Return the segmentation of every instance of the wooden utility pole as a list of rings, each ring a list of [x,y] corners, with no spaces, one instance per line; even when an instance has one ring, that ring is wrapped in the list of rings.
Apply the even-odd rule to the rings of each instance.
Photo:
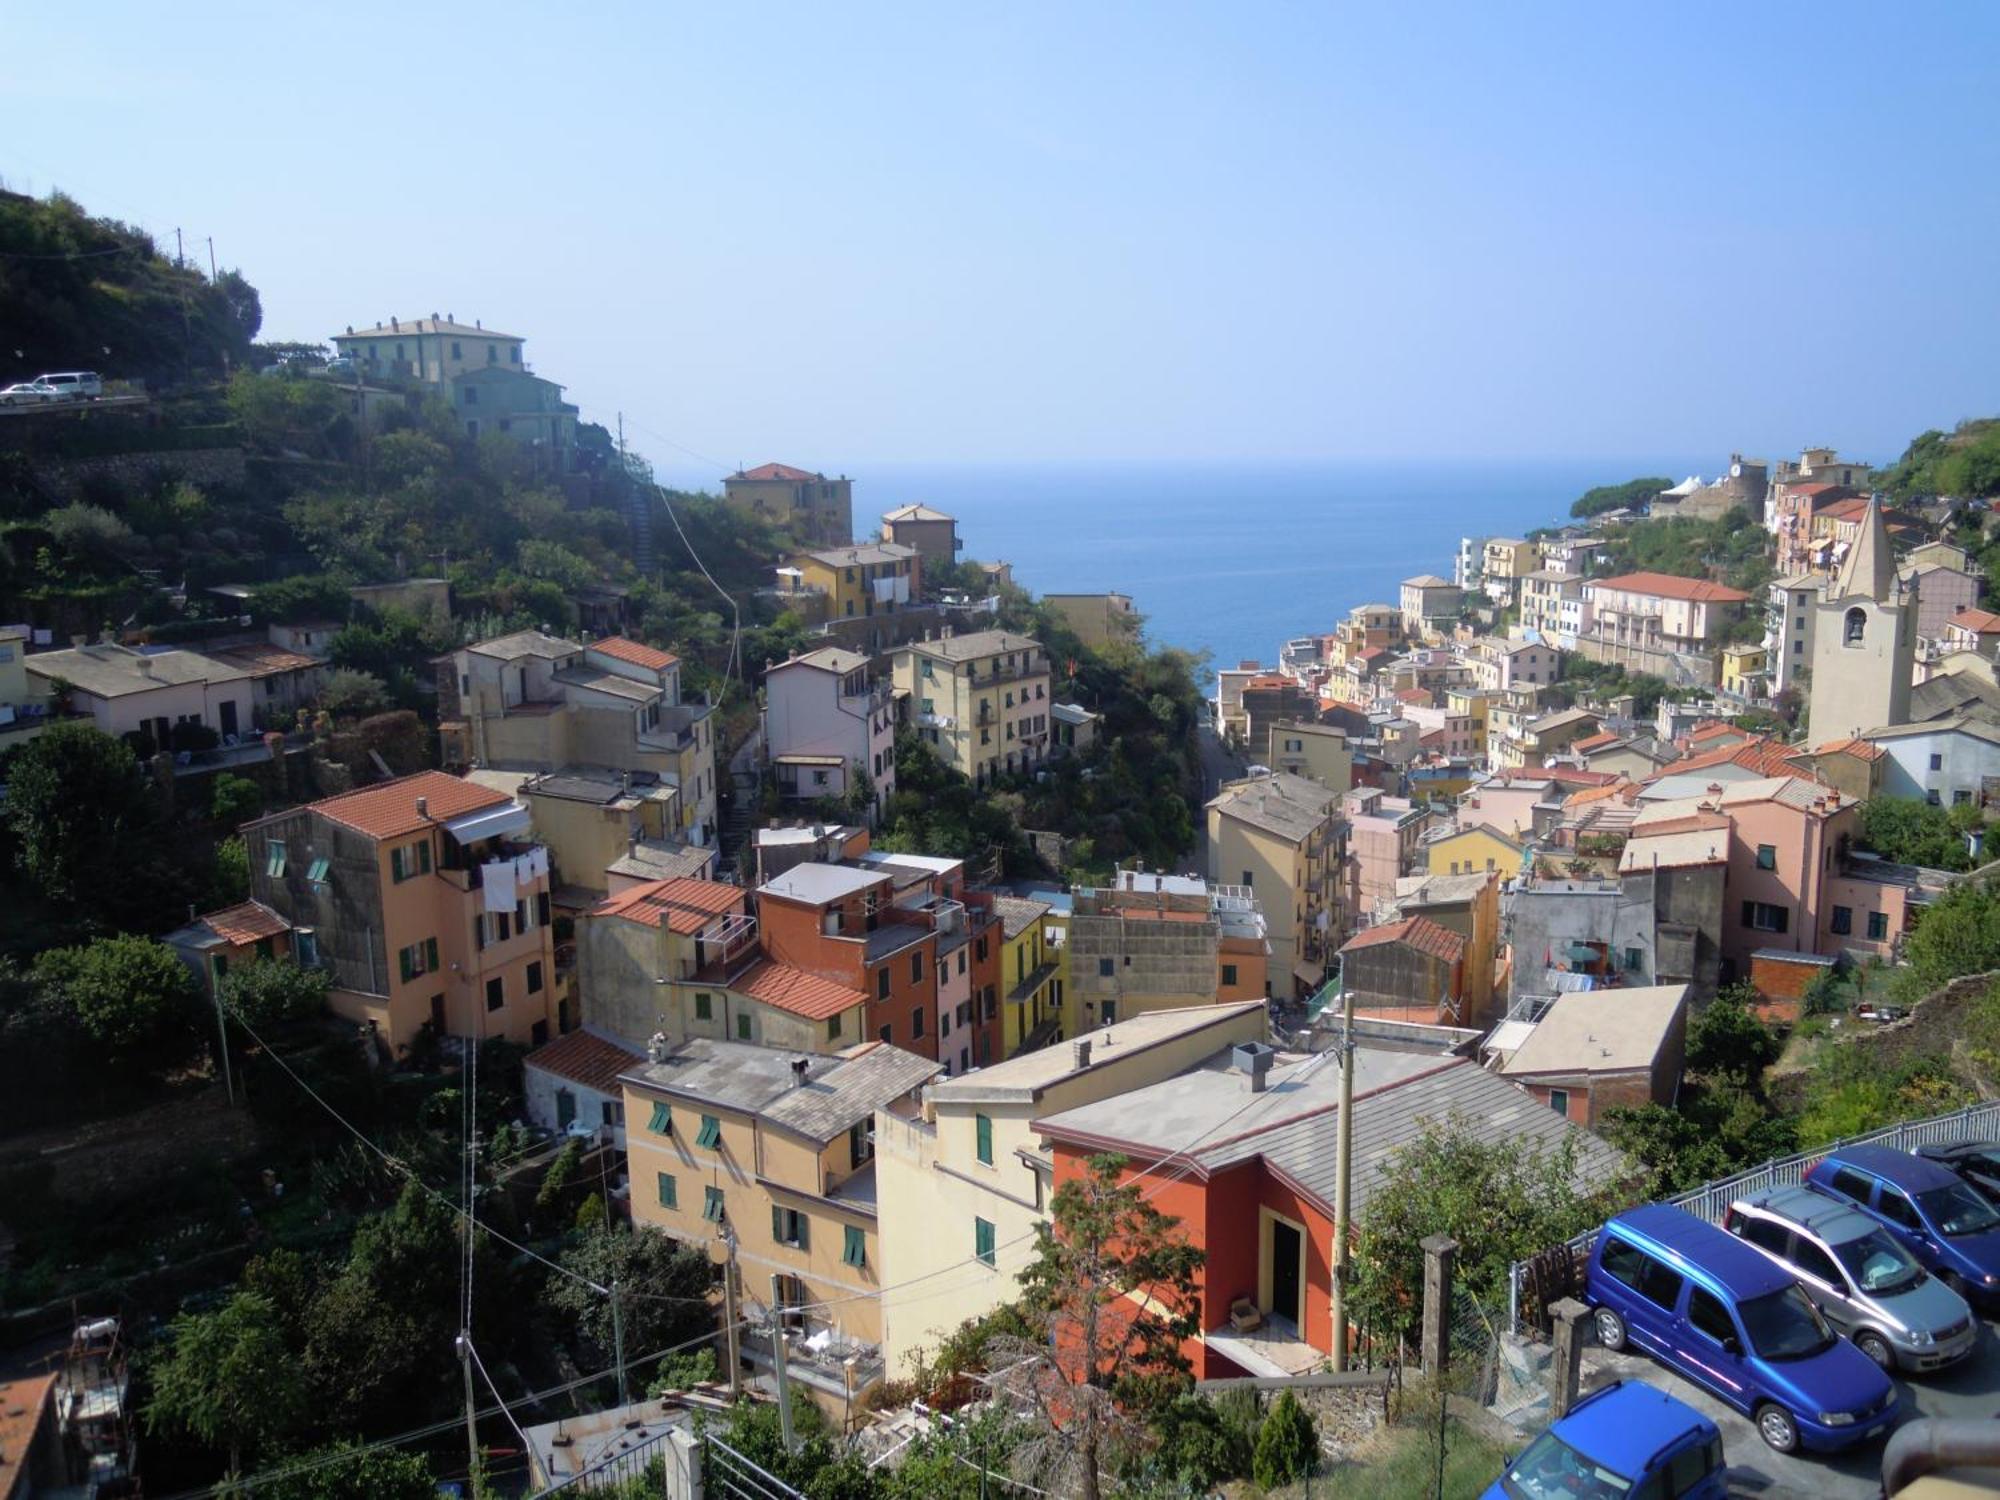
[[[1353,1130],[1353,1080],[1355,1051],[1352,1028],[1354,1008],[1353,992],[1345,986],[1343,977],[1343,1011],[1341,1036],[1338,1048],[1341,1073],[1337,1128],[1335,1216],[1331,1303],[1332,1343],[1331,1360],[1334,1373],[1344,1372],[1348,1366],[1350,1332],[1347,1306]]]
[[[725,1339],[728,1383],[732,1402],[741,1397],[741,1368],[739,1344],[739,1321],[737,1309],[736,1262],[737,1241],[734,1233],[725,1228],[724,1239],[728,1254],[724,1269],[725,1316]]]
[[[1419,1242],[1424,1258],[1421,1364],[1424,1373],[1434,1376],[1442,1375],[1448,1368],[1453,1287],[1453,1265],[1458,1242],[1448,1235],[1439,1234],[1426,1237]]]
[[[772,1276],[772,1321],[771,1338],[783,1443],[787,1453],[796,1453],[797,1449],[789,1397],[789,1379],[787,1353],[782,1315],[781,1276],[775,1272]]]
[[[218,278],[213,246],[213,238],[209,235],[206,239],[211,269],[211,283],[215,282]]]

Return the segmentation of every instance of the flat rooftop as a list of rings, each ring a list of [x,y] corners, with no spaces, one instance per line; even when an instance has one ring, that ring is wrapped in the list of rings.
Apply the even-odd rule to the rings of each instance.
[[[889,883],[888,872],[807,861],[800,863],[757,888],[759,896],[770,895],[811,905],[823,905]]]
[[[1264,1014],[1263,999],[1156,1010],[1104,1027],[1091,1028],[1069,1042],[1018,1055],[933,1085],[932,1098],[941,1103],[1014,1102],[1030,1101],[1050,1085],[1117,1061],[1148,1047],[1213,1028],[1237,1024],[1248,1013]],[[1091,1043],[1091,1062],[1084,1067],[1077,1066],[1075,1042]]]

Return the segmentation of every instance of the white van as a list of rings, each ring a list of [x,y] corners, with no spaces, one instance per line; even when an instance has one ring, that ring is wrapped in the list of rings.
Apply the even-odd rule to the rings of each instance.
[[[36,383],[45,385],[55,390],[60,400],[78,400],[102,397],[103,387],[101,376],[93,372],[64,372],[45,374],[36,377]]]

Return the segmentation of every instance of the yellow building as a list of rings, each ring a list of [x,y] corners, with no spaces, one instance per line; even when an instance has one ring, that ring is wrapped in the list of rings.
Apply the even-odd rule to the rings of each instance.
[[[1113,643],[1135,641],[1139,636],[1140,620],[1131,597],[1117,592],[1093,594],[1044,594],[1041,600],[1067,623],[1087,648],[1099,650]]]
[[[1763,697],[1766,689],[1768,658],[1765,648],[1761,645],[1738,644],[1725,647],[1721,654],[1721,687],[1724,694],[1745,699]]]
[[[1264,763],[1273,769],[1311,780],[1337,794],[1351,788],[1353,758],[1344,729],[1334,725],[1281,720],[1273,724],[1269,732]]]
[[[881,1281],[898,1290],[885,1300],[882,1333],[890,1378],[903,1379],[950,1331],[1019,1295],[1019,1273],[1032,1257],[1034,1228],[1047,1218],[1052,1169],[1050,1157],[1030,1127],[1036,1118],[1152,1084],[1184,1072],[1228,1046],[1267,1040],[1268,1026],[1262,1001],[1157,1011],[1097,1029],[1071,1043],[1021,1055],[929,1086],[919,1116],[880,1113],[875,1118],[876,1186],[882,1250]]]
[[[805,1349],[789,1370],[835,1411],[881,1378],[882,1300],[875,1295],[887,1282],[880,1252],[874,1158],[877,1111],[890,1120],[915,1113],[917,1091],[942,1071],[937,1063],[880,1043],[866,1043],[838,1056],[802,1057],[790,1051],[722,1041],[693,1040],[650,1048],[648,1060],[621,1076],[634,1221],[728,1262],[732,1237],[741,1311],[796,1309],[787,1320],[813,1334],[825,1329],[848,1347],[832,1350],[822,1369]],[[753,1365],[771,1357],[746,1340],[742,1351]]]
[[[48,699],[42,679],[31,680],[25,668],[29,631],[24,626],[0,626],[0,752],[36,737],[51,719],[47,712]]]
[[[852,481],[844,476],[833,478],[780,463],[768,463],[727,476],[723,482],[725,504],[738,513],[786,528],[795,539],[817,545],[844,547],[853,543],[852,512]]]
[[[600,896],[612,888],[611,869],[634,855],[643,846],[654,858],[671,862],[671,874],[702,878],[712,872],[716,849],[671,843],[681,826],[677,787],[646,773],[617,772],[597,767],[577,766],[540,774],[522,771],[478,770],[467,772],[467,780],[515,795],[527,803],[536,837],[550,849],[559,885]]]
[[[892,541],[795,554],[777,573],[779,594],[813,620],[846,619],[892,614],[921,599],[923,558],[916,548]]]
[[[1447,691],[1446,702],[1448,717],[1466,719],[1472,755],[1483,759],[1488,751],[1488,718],[1489,694],[1482,688],[1466,686],[1452,688]]]
[[[1288,996],[1318,988],[1327,958],[1339,945],[1338,888],[1344,859],[1343,822],[1338,811],[1341,794],[1294,774],[1274,772],[1229,783],[1206,805],[1210,880],[1214,885],[1249,887],[1262,907],[1270,946],[1269,984],[1273,995]]]
[[[1002,1058],[1044,1046],[1065,1036],[1065,943],[1057,940],[1057,932],[1066,935],[1067,919],[1048,903],[1023,897],[995,895],[991,906],[1001,922],[1001,934]]]
[[[1426,873],[1432,876],[1498,872],[1504,879],[1520,872],[1525,847],[1485,824],[1470,824],[1432,839],[1425,844]]]
[[[883,540],[912,547],[931,565],[955,565],[963,543],[957,536],[955,518],[934,508],[920,504],[909,504],[883,514],[881,532]]]
[[[893,679],[902,710],[945,765],[982,784],[998,773],[1030,770],[1047,759],[1050,746],[1050,676],[1047,655],[1037,640],[998,629],[917,642],[896,651],[893,661]]]

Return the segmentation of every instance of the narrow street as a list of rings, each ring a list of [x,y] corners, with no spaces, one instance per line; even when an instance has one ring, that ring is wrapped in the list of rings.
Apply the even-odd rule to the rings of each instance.
[[[1205,803],[1216,794],[1223,782],[1241,776],[1247,768],[1247,762],[1225,746],[1210,721],[1204,720],[1198,732],[1203,775],[1202,804],[1194,810],[1197,836],[1193,853],[1189,856],[1192,872],[1205,876],[1209,874],[1209,856]]]

